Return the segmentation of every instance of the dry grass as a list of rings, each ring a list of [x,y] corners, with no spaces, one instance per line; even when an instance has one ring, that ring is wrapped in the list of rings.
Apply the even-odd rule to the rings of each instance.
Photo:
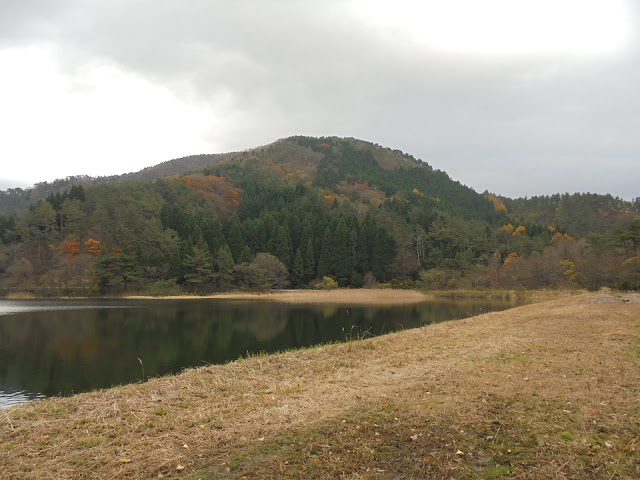
[[[580,478],[639,478],[640,470],[640,306],[636,304],[586,304],[587,296],[574,296],[356,342],[243,360],[222,366],[210,366],[140,384],[29,404],[0,412],[0,472],[7,478],[296,478],[329,479],[518,478],[527,479]]]
[[[326,304],[376,305],[405,304],[418,303],[434,297],[414,290],[370,289],[337,289],[335,290],[302,290],[280,291],[261,293],[252,293],[240,292],[224,293],[203,297],[190,297],[186,296],[174,297],[159,297],[159,299],[212,298],[238,300],[258,300],[275,301],[287,303]],[[131,298],[157,298],[155,297],[139,297],[128,297]]]

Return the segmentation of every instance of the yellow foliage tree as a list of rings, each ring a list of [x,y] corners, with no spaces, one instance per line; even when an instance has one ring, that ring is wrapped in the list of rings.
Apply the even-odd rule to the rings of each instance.
[[[508,255],[503,264],[503,268],[507,268],[515,262],[519,260],[520,260],[520,258],[517,252],[513,252]]]
[[[559,232],[556,232],[552,238],[552,241],[557,242],[561,240],[566,240],[570,242],[575,242],[575,241],[571,236],[566,233],[563,234]]]
[[[577,281],[577,274],[575,270],[576,266],[574,262],[570,260],[566,259],[560,262],[560,264],[564,269],[564,275],[567,281],[571,283]]]
[[[512,236],[516,236],[519,235],[524,234],[524,233],[526,229],[524,226],[520,225],[513,231]]]
[[[503,211],[508,214],[506,206],[500,199],[498,199],[495,195],[491,194],[487,194],[483,195],[493,204],[496,211]]]
[[[101,242],[98,240],[91,238],[90,238],[85,242],[85,246],[88,254],[96,256],[100,255],[102,253],[102,249]]]

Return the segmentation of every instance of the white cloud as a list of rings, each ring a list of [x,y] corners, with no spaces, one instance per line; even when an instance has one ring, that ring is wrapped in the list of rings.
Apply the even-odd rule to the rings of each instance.
[[[206,141],[209,131],[217,122],[210,105],[198,105],[177,97],[166,87],[154,84],[134,73],[121,71],[117,66],[99,62],[85,65],[70,76],[59,70],[55,47],[30,47],[0,51],[0,61],[6,73],[0,80],[0,129],[3,139],[0,143],[0,157],[3,161],[3,177],[20,178],[34,182],[81,174],[99,175],[116,174],[134,171],[165,160],[198,152],[216,151],[216,146]]]

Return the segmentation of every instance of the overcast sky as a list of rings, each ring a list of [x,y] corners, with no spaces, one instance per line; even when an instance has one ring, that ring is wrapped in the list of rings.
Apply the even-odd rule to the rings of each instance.
[[[629,199],[640,196],[640,63],[639,12],[633,0],[325,0],[321,2],[301,0],[4,0],[0,1],[0,188],[83,174],[102,175],[125,173],[188,154],[228,152],[250,148],[295,134],[357,137],[409,153],[480,192],[485,190],[512,197],[579,191],[609,193]]]

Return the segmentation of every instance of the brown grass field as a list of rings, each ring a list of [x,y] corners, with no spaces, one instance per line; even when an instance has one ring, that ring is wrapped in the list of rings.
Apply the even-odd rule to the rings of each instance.
[[[602,479],[640,479],[640,304],[586,304],[589,295],[577,295],[365,340],[267,356],[257,356],[228,364],[191,369],[179,375],[71,397],[36,402],[0,411],[0,477],[11,479],[142,478],[219,479],[429,479],[433,478]]]

